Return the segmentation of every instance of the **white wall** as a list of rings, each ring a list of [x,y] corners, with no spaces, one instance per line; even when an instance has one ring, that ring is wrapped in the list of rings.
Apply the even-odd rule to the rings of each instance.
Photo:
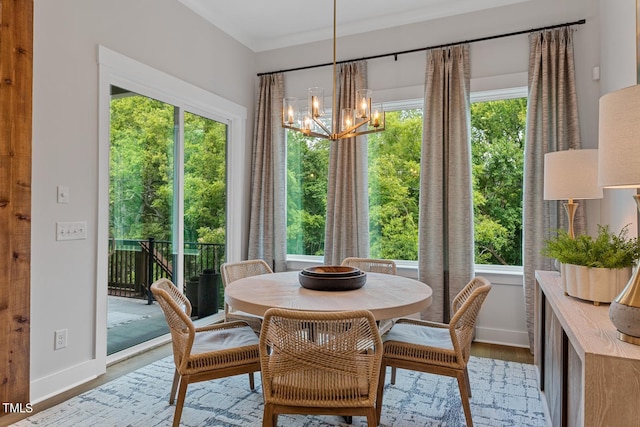
[[[601,95],[638,83],[636,75],[636,5],[634,1],[628,0],[600,0],[601,38],[600,54],[602,59],[601,74]],[[637,208],[632,196],[636,190],[618,190],[604,189],[605,197],[602,204],[602,224],[611,224],[613,230],[618,230],[630,223],[629,235],[633,236],[637,235]]]
[[[585,148],[597,148],[597,119],[600,84],[592,78],[592,68],[600,64],[600,53],[598,5],[597,0],[530,0],[519,4],[392,29],[341,38],[337,42],[337,60],[357,59],[366,56],[438,45],[585,19],[587,24],[575,26],[574,38],[577,87],[582,143]],[[478,271],[495,285],[484,306],[478,321],[477,340],[528,346],[521,275]],[[527,34],[471,44],[470,48],[472,91],[497,89],[506,84],[526,86],[529,55],[529,46]],[[423,97],[423,87],[425,76],[425,51],[399,56],[396,62],[393,57],[370,60],[368,64],[369,88],[374,89],[374,99],[383,101]],[[332,61],[332,42],[328,41],[258,53],[258,70],[264,72],[328,62]],[[315,69],[285,73],[285,95],[306,98],[306,89],[311,86],[325,87],[325,95],[331,95],[331,66]],[[600,220],[600,201],[587,201],[588,232],[593,233]],[[415,275],[411,270],[401,271],[402,274]]]
[[[98,45],[102,45],[152,67],[246,107],[248,112],[246,131],[249,154],[252,133],[255,67],[255,54],[196,15],[176,0],[36,0],[34,7],[34,46],[32,222],[31,343],[31,399],[35,401],[82,381],[104,370],[94,354],[96,306],[96,223],[98,215],[98,64],[97,59]],[[60,242],[55,240],[55,221],[88,221],[88,240]],[[68,328],[68,348],[53,351],[54,330]],[[69,185],[71,203],[56,204],[56,185]]]

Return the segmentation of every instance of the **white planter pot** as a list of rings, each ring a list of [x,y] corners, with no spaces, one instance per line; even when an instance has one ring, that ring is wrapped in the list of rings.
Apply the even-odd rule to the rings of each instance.
[[[623,290],[630,278],[632,272],[631,267],[618,269],[592,268],[569,264],[561,264],[561,282],[567,294],[574,297],[589,301],[593,301],[596,305],[600,303],[609,303],[614,300],[619,293]]]

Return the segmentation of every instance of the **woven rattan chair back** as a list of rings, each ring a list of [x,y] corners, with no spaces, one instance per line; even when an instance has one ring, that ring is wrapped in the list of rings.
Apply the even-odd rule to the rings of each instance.
[[[195,335],[195,327],[190,318],[192,307],[189,301],[169,279],[160,279],[153,284],[151,289],[154,296],[164,313],[172,337],[173,353],[176,366],[180,366],[186,351],[187,347],[191,345],[190,337]]]
[[[457,341],[457,345],[460,349],[461,359],[458,363],[466,365],[470,355],[470,350],[478,315],[483,304],[491,288],[490,282],[480,276],[472,280],[457,294],[452,303],[452,310],[454,314],[449,324],[450,333],[454,341]]]
[[[369,311],[321,312],[299,311],[273,308],[265,312],[260,339],[260,351],[263,391],[265,403],[263,426],[276,426],[278,413],[354,415],[366,415],[369,427],[377,425],[375,410],[378,378],[382,354],[382,344],[373,315]]]
[[[384,273],[384,274],[397,275],[397,270],[396,264],[393,260],[381,259],[363,258],[353,257],[346,257],[340,265],[358,268],[363,271],[367,272]],[[378,322],[378,325],[380,334],[385,334],[393,326],[394,320],[392,319],[385,319]]]
[[[273,273],[273,271],[265,261],[261,259],[256,259],[254,260],[249,260],[231,263],[226,263],[222,264],[221,268],[223,283],[225,287],[232,282],[242,278],[264,274]]]
[[[388,274],[397,275],[397,269],[396,264],[393,260],[365,258],[351,257],[347,257],[342,261],[341,265],[346,266],[354,267],[366,272],[371,272]]]
[[[223,287],[225,288],[231,283],[242,278],[265,274],[273,273],[273,271],[265,261],[261,259],[256,259],[230,263],[226,263],[222,264],[221,268]],[[256,333],[260,334],[261,324],[261,318],[250,314],[236,311],[225,302],[224,307],[225,321],[243,321],[248,323]]]
[[[160,279],[152,284],[151,291],[162,309],[171,333],[175,366],[175,372],[169,402],[173,404],[177,393],[177,400],[173,423],[174,427],[179,425],[187,389],[190,383],[247,373],[250,381],[250,388],[254,389],[254,373],[260,369],[258,345],[258,337],[245,322],[235,322],[196,327],[190,318],[191,308],[189,301],[169,279]]]

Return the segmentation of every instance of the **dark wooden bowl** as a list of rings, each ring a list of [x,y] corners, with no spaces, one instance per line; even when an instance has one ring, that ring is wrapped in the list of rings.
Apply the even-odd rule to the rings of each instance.
[[[366,282],[366,272],[361,272],[357,275],[345,276],[341,277],[331,276],[314,276],[306,274],[302,272],[299,273],[299,282],[302,287],[313,290],[324,291],[346,291],[358,289],[364,286]]]
[[[362,273],[360,269],[355,267],[335,265],[322,265],[320,266],[316,266],[308,267],[302,270],[301,273],[309,276],[320,277],[339,277],[356,276]]]

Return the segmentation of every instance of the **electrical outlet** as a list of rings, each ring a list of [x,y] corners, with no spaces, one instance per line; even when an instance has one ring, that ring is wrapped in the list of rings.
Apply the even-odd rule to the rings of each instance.
[[[59,330],[55,331],[54,336],[55,341],[54,346],[54,350],[58,350],[67,347],[67,338],[68,330],[66,329],[61,329],[63,330]]]

